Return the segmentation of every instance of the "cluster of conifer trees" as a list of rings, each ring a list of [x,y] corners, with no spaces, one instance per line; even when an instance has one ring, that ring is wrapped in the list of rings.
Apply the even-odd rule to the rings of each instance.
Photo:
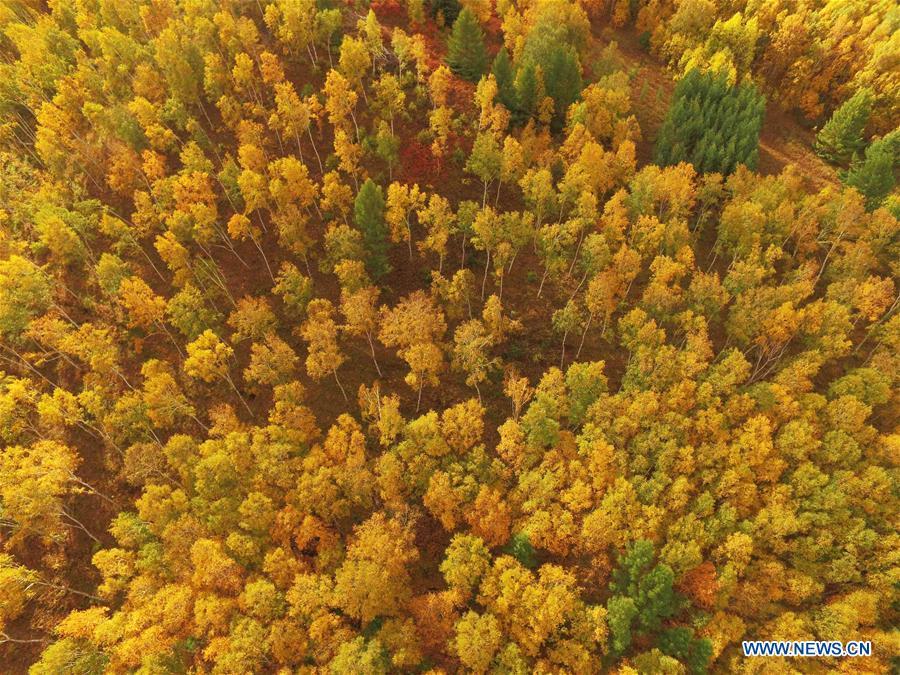
[[[765,99],[751,82],[743,82],[739,85],[729,85],[726,75],[692,69],[676,84],[670,109],[658,135],[655,158],[658,165],[667,166],[689,161],[700,172],[730,174],[740,165],[754,169],[758,160],[759,135],[765,113]]]

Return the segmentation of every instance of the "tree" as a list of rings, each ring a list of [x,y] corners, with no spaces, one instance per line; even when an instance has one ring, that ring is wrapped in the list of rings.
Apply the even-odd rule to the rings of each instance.
[[[263,259],[271,279],[274,281],[274,277],[267,257],[261,243],[263,232],[261,228],[254,225],[250,219],[246,215],[235,213],[229,220],[227,226],[229,236],[234,239],[241,240],[251,240]]]
[[[562,334],[562,340],[560,364],[561,369],[565,361],[565,349],[566,343],[569,333],[580,329],[585,322],[584,316],[576,301],[570,299],[564,307],[554,312],[552,319],[553,327],[557,332]]]
[[[359,133],[353,110],[356,104],[358,97],[348,81],[340,72],[332,69],[328,73],[325,81],[324,92],[326,97],[325,104],[325,109],[329,116],[329,120],[334,127],[347,131],[348,123],[348,118],[352,121],[353,127],[356,131],[356,137],[359,141]]]
[[[408,185],[393,182],[388,186],[386,206],[386,220],[390,228],[392,241],[397,242],[407,240],[410,258],[412,260],[412,229],[410,221],[410,215],[425,205],[426,196],[419,188],[418,184]]]
[[[230,363],[234,356],[234,351],[229,345],[221,341],[215,333],[207,329],[192,342],[187,345],[187,357],[183,364],[184,372],[190,377],[202,380],[209,383],[222,379],[226,380],[251,415],[253,413],[239,391],[230,374]]]
[[[378,316],[377,305],[379,293],[378,288],[373,286],[364,286],[354,291],[342,290],[340,309],[346,320],[343,329],[352,335],[365,336],[368,342],[372,358],[379,376],[383,376],[375,354],[373,335],[378,325]]]
[[[565,45],[557,45],[550,51],[548,61],[543,65],[543,78],[546,94],[553,99],[555,108],[551,125],[554,130],[562,129],[570,105],[576,101],[581,92],[582,87],[581,68],[577,55],[574,49]]]
[[[293,135],[301,161],[303,156],[300,134],[306,132],[317,158],[319,169],[321,174],[325,173],[319,153],[312,134],[311,125],[312,118],[310,106],[298,96],[292,82],[282,82],[275,85],[275,103],[276,109],[270,120],[274,119],[285,132]]]
[[[324,175],[321,189],[322,199],[320,203],[321,208],[326,211],[336,211],[346,223],[346,217],[349,212],[353,197],[352,190],[341,182],[339,174],[335,171],[331,171]]]
[[[490,567],[491,559],[490,551],[482,540],[478,536],[463,534],[455,534],[445,552],[444,559],[440,566],[441,573],[450,588],[460,594],[462,598],[469,598],[475,593],[483,577]]]
[[[456,653],[462,663],[476,673],[482,673],[487,672],[501,644],[502,636],[499,623],[496,617],[489,613],[480,615],[473,611],[468,611],[455,625],[456,634],[455,641]]]
[[[473,145],[472,151],[465,167],[466,171],[473,174],[481,180],[484,186],[482,208],[486,205],[488,185],[500,176],[502,159],[499,146],[496,137],[489,130],[478,134]]]
[[[845,164],[864,147],[863,133],[869,119],[874,97],[871,89],[862,88],[840,106],[816,136],[815,149],[820,156],[834,163]]]
[[[475,534],[479,536],[490,546],[498,546],[509,539],[512,516],[509,508],[498,489],[482,485],[471,507],[467,512],[465,518]]]
[[[207,329],[212,330],[221,323],[222,317],[218,311],[204,296],[196,287],[188,283],[168,300],[166,311],[167,318],[173,327],[189,340],[195,339]]]
[[[448,106],[439,106],[432,111],[429,115],[429,129],[434,138],[430,147],[431,152],[433,156],[440,159],[446,154],[453,123],[453,109]]]
[[[330,662],[330,672],[336,675],[349,672],[364,672],[376,675],[385,675],[390,672],[389,664],[384,648],[378,639],[367,640],[361,635],[351,641],[342,643],[335,656]]]
[[[293,316],[299,318],[305,314],[306,308],[313,295],[312,282],[309,277],[302,274],[296,266],[289,262],[283,262],[276,278],[276,283],[272,290],[280,296],[284,305]]]
[[[251,346],[251,354],[250,363],[244,371],[244,377],[245,381],[261,385],[275,386],[280,384],[284,384],[292,380],[297,367],[298,357],[290,346],[275,334],[268,334],[262,342],[254,342]]]
[[[435,305],[432,299],[420,290],[402,299],[394,308],[381,307],[381,328],[378,339],[387,347],[398,347],[398,352],[411,368],[405,381],[418,391],[417,410],[421,402],[421,393],[425,384],[437,386],[437,376],[444,368],[443,352],[439,344],[447,329],[443,314]]]
[[[436,194],[431,194],[428,199],[428,206],[423,208],[424,204],[420,206],[417,215],[419,223],[426,228],[426,235],[423,240],[417,243],[417,247],[422,254],[429,250],[439,256],[438,274],[442,272],[444,259],[447,252],[447,247],[453,227],[455,217],[448,200]]]
[[[315,380],[319,381],[328,374],[332,374],[346,401],[347,397],[336,370],[343,364],[346,359],[337,342],[338,327],[334,319],[334,308],[331,302],[326,299],[317,298],[309,302],[307,309],[307,318],[300,328],[301,335],[308,345],[308,355],[306,361],[307,374]]]
[[[377,513],[354,529],[354,538],[347,551],[346,559],[335,574],[335,596],[338,606],[350,616],[366,624],[379,616],[397,616],[411,595],[411,582],[409,565],[418,560],[418,552],[414,545],[411,529],[396,519],[387,519],[382,513]]]
[[[429,4],[432,16],[443,25],[454,25],[460,13],[461,7],[459,0],[432,0]]]
[[[0,262],[0,330],[5,337],[14,339],[25,329],[29,321],[38,314],[46,310],[50,303],[50,285],[44,275],[43,271],[30,261],[18,255],[13,255]]]
[[[651,541],[639,540],[632,545],[624,555],[620,556],[618,566],[610,583],[610,589],[613,595],[607,603],[611,631],[613,635],[613,648],[618,653],[624,652],[631,645],[633,631],[654,634],[660,629],[663,620],[673,616],[680,601],[672,586],[674,577],[671,568],[661,563],[654,564],[655,552]]]
[[[248,339],[258,340],[275,331],[278,326],[278,320],[267,299],[263,297],[254,297],[246,296],[237,301],[237,305],[228,318],[227,323],[234,331],[230,340],[235,343]]]
[[[481,297],[484,298],[487,275],[490,268],[491,256],[501,242],[500,233],[500,219],[492,207],[487,206],[477,213],[472,224],[472,241],[476,248],[486,253],[485,268],[482,281]]]
[[[489,357],[489,350],[493,342],[483,323],[477,319],[465,322],[458,327],[454,334],[453,366],[466,374],[466,384],[475,387],[481,402],[481,394],[479,383],[484,382],[492,369],[498,365],[499,359]]]
[[[487,64],[487,55],[484,43],[484,35],[478,20],[467,7],[461,11],[455,22],[448,42],[447,63],[453,72],[471,82],[477,82],[485,71]]]
[[[858,159],[852,163],[849,170],[841,176],[843,183],[858,190],[866,199],[867,209],[873,210],[881,205],[887,197],[893,190],[896,183],[896,170],[900,155],[900,131],[895,131],[880,139],[875,140],[866,148],[864,159]]]
[[[517,94],[515,86],[515,74],[509,54],[505,46],[497,52],[491,68],[491,72],[494,76],[497,86],[497,95],[499,102],[503,105],[511,112],[516,111],[518,106]]]
[[[335,155],[338,159],[339,168],[351,176],[357,189],[359,189],[358,176],[361,173],[360,162],[363,152],[361,144],[353,142],[350,135],[342,128],[336,128],[334,136],[334,147]]]
[[[391,136],[394,132],[394,118],[405,110],[406,99],[406,95],[397,77],[389,73],[385,73],[381,77],[375,84],[376,97],[375,101],[381,115],[387,118],[390,124]]]
[[[524,124],[538,112],[538,107],[544,95],[543,80],[539,77],[538,66],[530,62],[519,69],[515,82],[516,96],[517,103],[514,117],[514,121],[518,124]]]
[[[391,268],[387,258],[388,242],[388,229],[384,220],[385,203],[381,187],[375,184],[371,179],[367,179],[357,194],[354,204],[354,222],[363,236],[363,241],[367,252],[366,263],[367,269],[372,277],[377,280],[389,272]]]
[[[340,47],[339,70],[346,79],[353,84],[356,89],[362,93],[367,103],[368,101],[363,83],[363,79],[372,63],[371,57],[365,43],[359,39],[345,34]]]
[[[66,503],[68,497],[84,490],[75,472],[81,460],[71,448],[54,441],[40,441],[29,447],[21,446],[7,446],[0,458],[0,501],[3,505],[3,525],[13,530],[9,542],[14,547],[32,535],[46,542],[64,537],[66,526],[74,526],[96,539],[72,514]],[[0,613],[0,627],[2,627],[2,613]]]
[[[448,94],[452,80],[452,74],[448,67],[444,65],[439,65],[431,74],[428,79],[428,90],[431,100],[433,109],[444,107],[448,106]]]

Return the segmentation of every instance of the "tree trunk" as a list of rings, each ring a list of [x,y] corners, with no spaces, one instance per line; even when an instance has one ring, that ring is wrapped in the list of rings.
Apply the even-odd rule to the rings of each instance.
[[[586,335],[591,323],[593,316],[592,312],[588,317],[579,345],[578,349],[576,353],[576,360],[578,359],[582,350]]]
[[[337,383],[346,402],[348,399],[346,393],[342,384],[338,376],[336,368],[333,369],[333,374]]]
[[[568,274],[571,275],[573,271],[579,255],[581,244],[582,246],[584,235],[584,230],[583,228],[580,234],[578,242],[575,253],[574,253],[572,262],[570,266]]]
[[[374,346],[370,330],[366,334],[370,348],[372,358],[377,370],[379,377],[382,377],[382,373],[379,366],[375,353]]]
[[[310,126],[308,124],[307,130],[312,146],[316,155],[318,164],[320,169],[320,174],[324,175],[324,170],[322,162],[312,135]]]
[[[70,520],[74,527],[82,531],[92,540],[97,544],[101,544],[100,540],[86,528],[84,524],[64,510],[61,510],[58,514]]]
[[[411,262],[413,259],[412,238],[412,234],[411,227],[407,217],[405,225],[406,225],[408,236],[408,242],[409,256]]]
[[[261,255],[271,280],[275,284],[275,278],[267,258],[261,245],[256,238],[251,236],[253,242]]]
[[[545,271],[542,277],[540,285],[538,290],[537,297],[540,298],[541,296],[543,287],[546,279],[549,272],[549,267],[545,267]]]
[[[226,374],[226,379],[241,402],[247,411],[251,415],[251,419],[255,415],[246,401],[240,393],[234,382],[230,376]]]

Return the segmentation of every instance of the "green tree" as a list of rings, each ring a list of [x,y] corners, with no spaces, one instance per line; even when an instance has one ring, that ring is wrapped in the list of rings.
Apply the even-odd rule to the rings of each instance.
[[[360,189],[354,203],[354,222],[362,233],[364,245],[367,252],[366,262],[367,270],[373,279],[379,279],[391,270],[387,256],[389,231],[384,219],[385,203],[382,188],[368,178]]]
[[[607,603],[608,619],[613,639],[613,651],[620,654],[625,652],[631,643],[633,631],[652,635],[659,630],[663,620],[671,617],[677,609],[679,599],[673,588],[674,574],[670,566],[660,563],[654,564],[655,553],[652,541],[640,540],[633,544],[619,560],[610,585],[612,596]]]
[[[515,83],[515,74],[509,54],[505,47],[501,47],[494,60],[492,66],[491,71],[495,78],[497,85],[497,98],[509,111],[514,112],[517,108],[517,101]]]
[[[576,51],[572,47],[560,44],[555,46],[549,53],[547,62],[544,68],[543,77],[546,94],[554,100],[554,113],[550,126],[556,131],[562,129],[570,105],[577,100],[581,92],[583,84],[581,74],[581,68]]]
[[[841,175],[844,184],[855,188],[865,197],[868,209],[872,210],[881,205],[894,188],[896,184],[896,169],[900,160],[900,129],[880,139],[873,141],[866,150],[864,158],[853,162],[849,170]]]
[[[461,12],[453,25],[453,29],[448,42],[447,62],[453,72],[472,82],[477,82],[485,71],[488,62],[482,29],[475,15],[467,8]]]
[[[863,88],[858,91],[838,108],[816,136],[815,147],[817,154],[831,162],[845,164],[864,147],[863,133],[871,112],[874,97],[871,89]]]
[[[523,124],[536,113],[541,91],[536,67],[534,63],[529,63],[520,68],[515,81],[516,99],[516,106],[513,117],[514,121],[518,124]]]
[[[676,658],[687,666],[691,673],[697,674],[706,673],[709,661],[712,655],[712,643],[707,639],[700,639],[696,638],[692,629],[684,626],[679,626],[662,632],[658,642],[660,650],[664,653]]]
[[[436,19],[443,22],[443,25],[453,25],[460,13],[461,7],[459,0],[430,0],[429,5],[432,16]]]

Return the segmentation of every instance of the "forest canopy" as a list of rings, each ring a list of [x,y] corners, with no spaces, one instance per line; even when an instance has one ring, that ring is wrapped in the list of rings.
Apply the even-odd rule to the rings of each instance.
[[[10,673],[479,673],[892,672],[898,653],[900,285],[900,78],[896,6],[887,0],[721,2],[717,0],[354,0],[190,0],[0,0],[0,664]],[[856,659],[744,658],[742,640],[870,640],[873,653]]]

